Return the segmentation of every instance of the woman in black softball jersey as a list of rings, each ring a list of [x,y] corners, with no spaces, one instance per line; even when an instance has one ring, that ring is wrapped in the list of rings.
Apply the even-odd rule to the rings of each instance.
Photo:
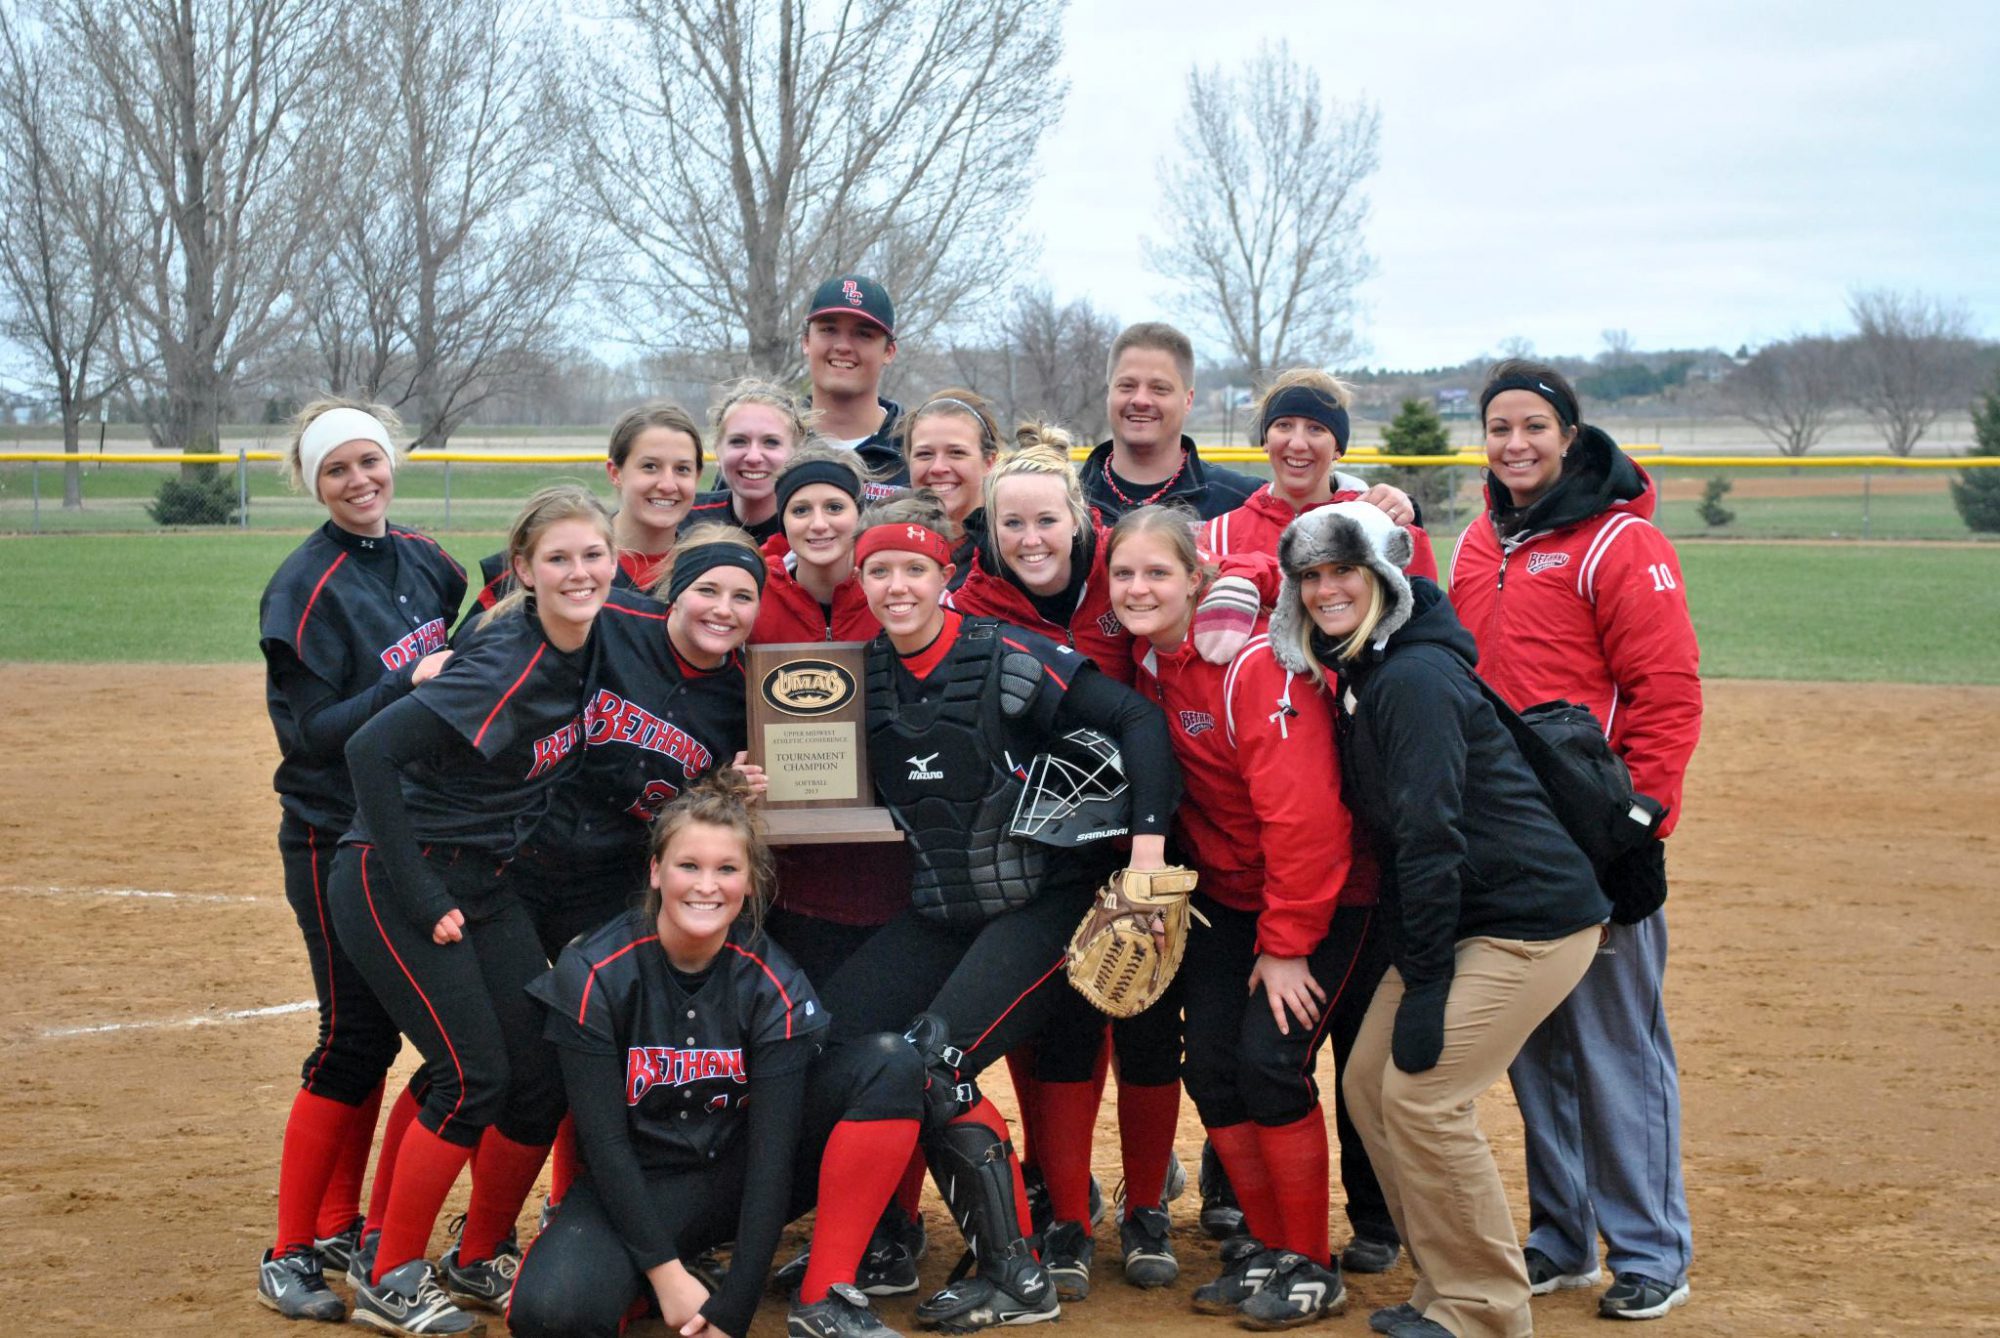
[[[565,1087],[574,1113],[584,1168],[524,1260],[507,1318],[521,1338],[610,1338],[639,1298],[651,1297],[670,1327],[683,1335],[740,1338],[748,1331],[783,1223],[819,1201],[812,1255],[788,1328],[802,1338],[857,1338],[886,1332],[852,1284],[863,1249],[918,1135],[922,1068],[906,1041],[892,1033],[820,1053],[829,1018],[802,972],[759,928],[773,869],[744,773],[724,767],[667,806],[652,831],[646,904],[573,941],[532,991],[548,1006],[547,1036],[559,1049]],[[725,1240],[735,1242],[729,1271],[715,1289],[684,1262]]]
[[[334,865],[331,894],[335,925],[344,947],[426,1063],[427,1095],[399,1147],[376,1254],[355,1299],[357,1320],[395,1333],[466,1333],[479,1324],[448,1301],[424,1258],[434,1220],[457,1174],[472,1160],[476,1185],[465,1237],[496,1238],[488,1220],[519,1201],[540,1167],[561,1112],[559,1081],[526,986],[547,963],[525,907],[502,887],[501,868],[547,807],[550,790],[575,761],[592,671],[595,624],[616,568],[608,515],[583,488],[560,484],[537,492],[515,523],[508,544],[518,586],[463,637],[445,671],[375,718],[347,744],[358,812]],[[486,1306],[502,1302],[509,1279],[468,1250],[446,1256],[453,1293]]]
[[[319,1029],[288,1119],[280,1171],[277,1239],[260,1267],[258,1300],[289,1318],[343,1319],[347,1307],[322,1281],[322,1263],[344,1268],[358,1231],[359,1192],[386,1073],[400,1046],[398,1030],[329,929],[325,882],[334,854],[355,807],[343,748],[366,720],[436,674],[451,654],[445,638],[466,590],[465,572],[433,540],[387,523],[398,456],[390,433],[396,418],[382,407],[328,398],[308,405],[297,418],[288,453],[292,482],[325,506],[329,518],[288,557],[271,579],[260,604],[260,646],[267,665],[266,702],[282,755],[274,782],[283,812],[278,835],[287,896],[304,938],[318,1002]]]

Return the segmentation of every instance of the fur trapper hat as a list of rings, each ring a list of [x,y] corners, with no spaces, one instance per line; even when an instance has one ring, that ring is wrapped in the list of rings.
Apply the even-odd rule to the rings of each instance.
[[[1277,550],[1283,575],[1281,591],[1269,625],[1271,649],[1279,665],[1295,673],[1307,672],[1300,627],[1309,617],[1302,604],[1300,574],[1322,564],[1335,563],[1370,568],[1378,578],[1389,606],[1376,626],[1371,644],[1379,647],[1409,620],[1414,602],[1405,570],[1415,551],[1410,534],[1374,505],[1359,500],[1329,504],[1300,514],[1284,531]]]

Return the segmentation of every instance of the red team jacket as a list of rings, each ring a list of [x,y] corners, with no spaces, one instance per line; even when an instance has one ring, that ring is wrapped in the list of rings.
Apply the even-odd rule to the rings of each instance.
[[[1551,527],[1533,527],[1542,504],[1530,509],[1530,533],[1503,545],[1491,511],[1474,520],[1460,537],[1452,558],[1450,601],[1478,645],[1480,675],[1516,710],[1559,698],[1589,707],[1606,726],[1609,743],[1626,760],[1636,789],[1671,806],[1660,835],[1670,833],[1680,814],[1684,774],[1700,733],[1701,699],[1697,649],[1674,547],[1651,522],[1658,495],[1649,477],[1593,428],[1577,444],[1587,458],[1558,485],[1568,496],[1549,495]]]
[[[1227,667],[1206,663],[1187,641],[1170,654],[1136,640],[1132,651],[1140,691],[1159,704],[1167,717],[1174,751],[1183,773],[1185,796],[1176,816],[1176,830],[1201,874],[1201,891],[1233,909],[1258,913],[1257,950],[1277,956],[1304,957],[1322,941],[1336,906],[1373,904],[1377,883],[1372,861],[1356,857],[1351,817],[1342,800],[1331,703],[1309,678],[1292,675],[1275,663],[1261,623],[1257,634]]]
[[[753,644],[819,641],[868,641],[882,630],[861,589],[857,571],[835,587],[831,618],[812,593],[797,581],[784,554],[767,557],[768,576],[749,643]]]
[[[1065,628],[1044,619],[1024,590],[1003,574],[986,569],[987,553],[975,553],[972,573],[960,588],[945,595],[944,603],[964,614],[998,618],[1073,647],[1106,674],[1129,687],[1135,679],[1131,653],[1132,639],[1111,609],[1105,559],[1108,530],[1097,529],[1090,568],[1075,611]]]
[[[1241,507],[1206,522],[1197,533],[1201,548],[1215,556],[1252,552],[1275,555],[1284,529],[1299,515],[1288,503],[1276,497],[1267,483],[1250,496]],[[1430,541],[1424,529],[1414,525],[1407,527],[1413,539],[1414,555],[1407,572],[1436,580],[1439,574]],[[1327,503],[1316,504],[1307,511],[1330,503],[1358,500],[1366,489],[1337,488]]]

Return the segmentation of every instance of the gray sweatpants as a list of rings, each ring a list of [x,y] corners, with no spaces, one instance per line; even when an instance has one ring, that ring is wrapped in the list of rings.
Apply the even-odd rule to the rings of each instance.
[[[1606,1262],[1614,1274],[1636,1273],[1670,1285],[1685,1282],[1692,1257],[1691,1229],[1680,1156],[1681,1112],[1677,1068],[1661,996],[1669,936],[1663,910],[1634,926],[1614,926],[1576,990],[1533,1032],[1508,1071],[1525,1127],[1530,1216],[1528,1246],[1543,1251],[1565,1274],[1586,1274],[1596,1267],[1599,1234],[1609,1247]]]

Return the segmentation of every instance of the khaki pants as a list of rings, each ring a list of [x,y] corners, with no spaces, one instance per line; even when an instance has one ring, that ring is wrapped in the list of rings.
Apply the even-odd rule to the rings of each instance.
[[[1372,999],[1349,1061],[1344,1087],[1353,1119],[1380,1179],[1392,1218],[1420,1273],[1410,1304],[1461,1338],[1521,1338],[1532,1333],[1529,1283],[1497,1166],[1476,1118],[1474,1100],[1503,1075],[1530,1033],[1564,1000],[1592,962],[1601,932],[1594,926],[1559,940],[1534,942],[1477,937],[1458,942],[1439,1063],[1428,1071],[1408,1075],[1395,1067],[1390,1054],[1394,1019],[1405,990],[1402,978],[1392,966]]]

